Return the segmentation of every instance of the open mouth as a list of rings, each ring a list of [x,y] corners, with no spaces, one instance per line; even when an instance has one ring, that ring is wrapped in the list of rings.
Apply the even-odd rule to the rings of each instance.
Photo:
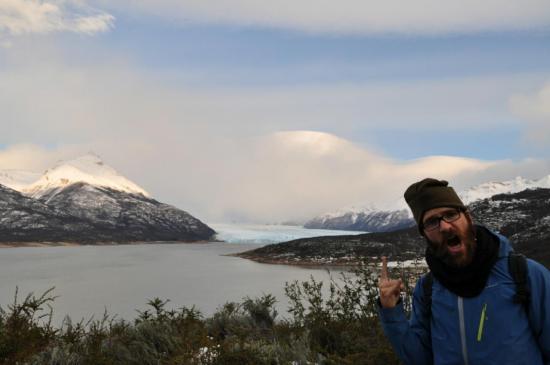
[[[446,241],[447,249],[450,254],[453,255],[457,255],[462,253],[463,247],[461,240],[458,236],[454,235],[455,236],[449,237]]]
[[[447,246],[452,247],[460,245],[461,241],[459,237],[455,235],[447,239]]]

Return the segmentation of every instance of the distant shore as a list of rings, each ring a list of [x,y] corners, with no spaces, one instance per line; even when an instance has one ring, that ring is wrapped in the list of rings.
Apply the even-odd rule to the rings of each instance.
[[[357,259],[328,258],[306,259],[302,259],[294,257],[290,258],[273,257],[252,255],[244,253],[238,253],[234,254],[228,254],[227,256],[237,257],[254,261],[262,264],[285,265],[312,267],[353,267],[362,265],[362,261]]]
[[[5,243],[0,243],[0,248],[7,248],[30,247],[64,247],[81,246],[83,245],[78,243],[60,242],[20,242],[12,243],[9,242]]]
[[[210,240],[208,241],[194,241],[190,242],[184,241],[145,241],[123,242],[105,242],[89,243],[67,242],[4,242],[0,243],[0,248],[17,248],[26,247],[30,248],[47,247],[70,247],[93,246],[108,246],[129,245],[152,244],[197,244],[218,243],[223,241]]]
[[[352,269],[366,264],[364,258],[353,258],[349,257],[339,258],[318,258],[312,259],[308,258],[286,257],[275,257],[256,255],[245,253],[226,254],[228,256],[237,257],[254,261],[262,264],[285,265],[308,267],[337,268],[345,268]],[[399,260],[393,260],[388,263],[388,267],[425,267],[427,266],[422,256],[415,259]],[[371,256],[369,266],[378,267],[380,263],[381,258]]]

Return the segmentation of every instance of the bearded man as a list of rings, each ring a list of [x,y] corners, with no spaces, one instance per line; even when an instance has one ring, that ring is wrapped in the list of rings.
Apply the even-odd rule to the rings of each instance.
[[[510,263],[518,261],[507,238],[473,222],[473,218],[452,187],[445,181],[427,178],[411,185],[404,194],[420,232],[427,242],[426,259],[430,272],[418,281],[414,290],[410,320],[406,317],[401,299],[402,281],[389,278],[386,259],[383,258],[382,271],[379,282],[379,314],[384,331],[401,360],[406,364],[454,364],[477,365],[499,364],[522,365],[550,365],[550,271],[535,261],[523,258],[523,280],[519,286],[516,271]],[[519,287],[523,287],[523,300],[517,300]]]

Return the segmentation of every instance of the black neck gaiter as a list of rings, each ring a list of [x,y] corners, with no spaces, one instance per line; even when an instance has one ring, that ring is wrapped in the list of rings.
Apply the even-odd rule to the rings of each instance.
[[[479,295],[485,287],[491,270],[498,257],[499,245],[499,239],[482,226],[476,226],[476,245],[474,255],[471,263],[463,267],[453,267],[446,264],[439,258],[435,256],[429,245],[426,251],[426,260],[429,267],[435,278],[439,281],[449,290],[459,296],[464,297],[475,297]]]

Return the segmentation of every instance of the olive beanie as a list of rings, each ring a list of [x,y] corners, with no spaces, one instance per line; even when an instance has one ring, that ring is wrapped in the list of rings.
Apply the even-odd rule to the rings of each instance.
[[[413,216],[420,230],[423,216],[426,211],[434,208],[447,207],[452,207],[466,210],[466,208],[458,196],[453,188],[449,186],[447,181],[430,178],[426,178],[413,184],[405,191],[404,195],[405,199],[413,214]]]

